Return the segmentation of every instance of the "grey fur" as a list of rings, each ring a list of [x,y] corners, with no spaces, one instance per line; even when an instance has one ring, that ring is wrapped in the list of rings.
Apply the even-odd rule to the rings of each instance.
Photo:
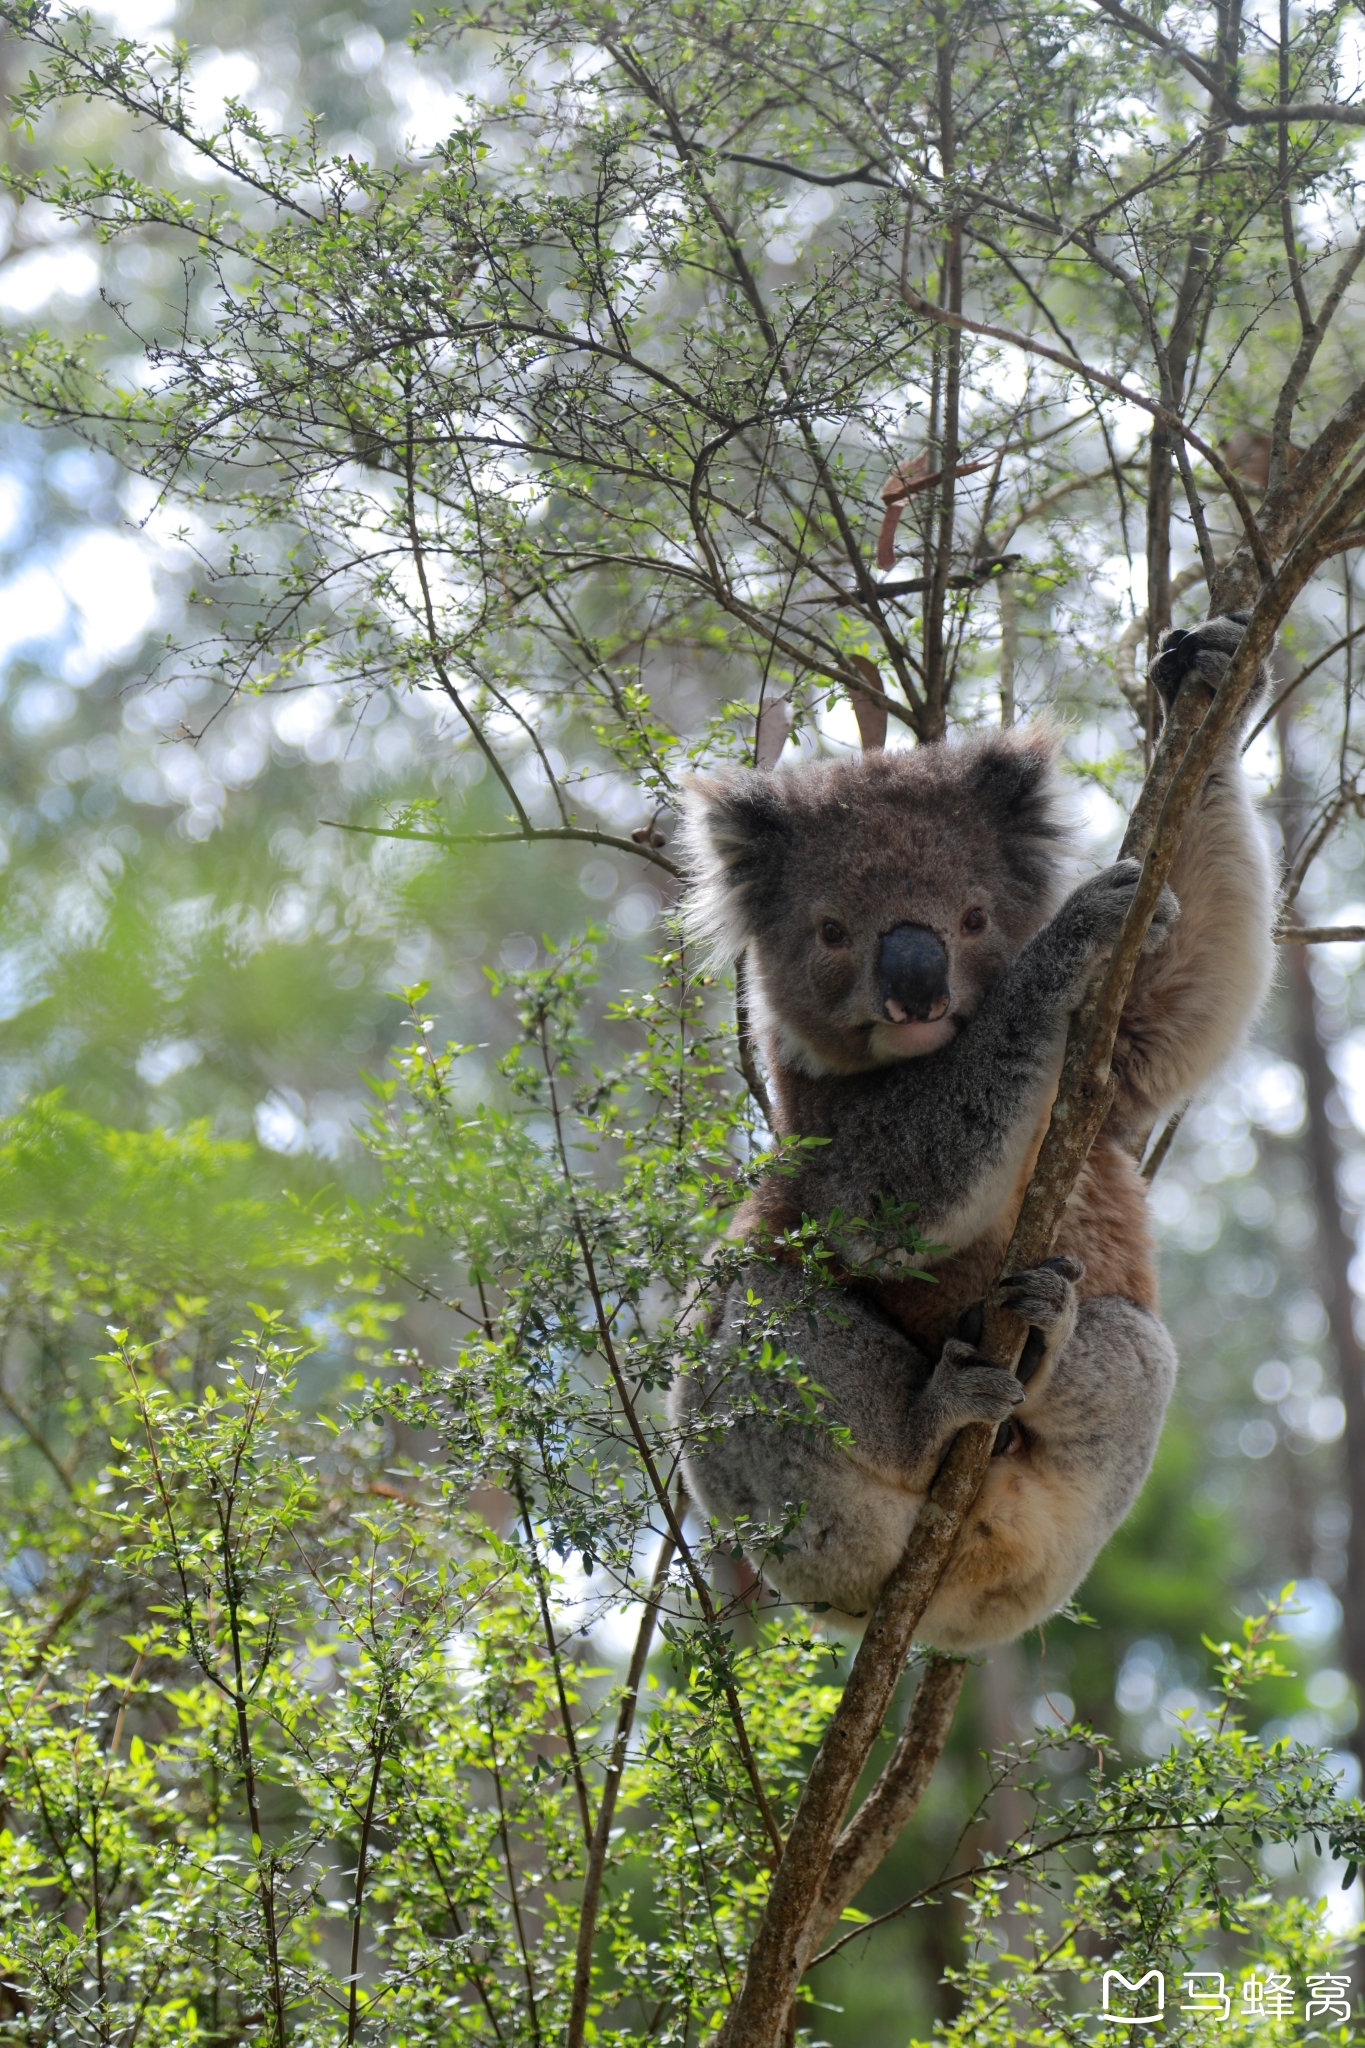
[[[920,1235],[952,1250],[976,1244],[1005,1214],[1055,1085],[1067,1020],[1122,922],[1138,871],[1122,862],[1061,897],[1065,824],[1053,734],[1038,729],[698,786],[690,810],[694,929],[723,954],[747,952],[782,1129],[827,1138],[783,1192],[792,1207],[819,1220],[872,1217],[879,1198],[913,1206]],[[972,1649],[1017,1633],[1063,1604],[1134,1500],[1153,1456],[1176,1368],[1170,1339],[1155,1313],[1119,1295],[1077,1299],[1078,1264],[1059,1259],[1011,1281],[1013,1299],[1038,1332],[1017,1382],[955,1339],[932,1361],[857,1290],[812,1288],[798,1268],[755,1260],[724,1303],[707,1380],[680,1380],[671,1396],[692,1495],[722,1524],[768,1531],[761,1568],[784,1596],[854,1617],[868,1610],[903,1546],[949,1440],[968,1418],[1002,1422],[998,1456],[920,1634],[949,1648]],[[1239,768],[1235,734],[1212,773],[1189,825],[1126,1010],[1113,1064],[1120,1089],[1111,1126],[1131,1143],[1205,1081],[1249,1027],[1268,989],[1272,961],[1270,864]],[[934,932],[948,958],[951,1002],[941,1023],[891,1023],[876,982],[879,936],[905,921]],[[1165,640],[1153,674],[1168,702],[1178,688],[1215,687],[1241,637],[1242,621],[1219,619]],[[777,1376],[757,1363],[759,1330],[801,1364]]]

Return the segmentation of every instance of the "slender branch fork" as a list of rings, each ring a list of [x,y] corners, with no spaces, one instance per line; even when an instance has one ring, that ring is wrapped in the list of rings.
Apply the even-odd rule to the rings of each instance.
[[[319,819],[321,824],[332,829],[378,838],[428,843],[445,849],[472,844],[533,844],[545,841],[576,841],[625,853],[644,859],[675,878],[681,878],[681,867],[650,845],[587,827],[537,827],[528,822],[524,830],[465,834],[436,833],[401,827],[371,827],[329,819]]]

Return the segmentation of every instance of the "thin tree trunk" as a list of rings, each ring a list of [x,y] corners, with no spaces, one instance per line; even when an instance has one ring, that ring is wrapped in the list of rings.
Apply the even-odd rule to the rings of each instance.
[[[1171,623],[1170,525],[1172,508],[1172,459],[1173,437],[1165,427],[1155,423],[1150,440],[1147,501],[1147,606],[1148,660],[1153,659],[1162,634]]]
[[[1017,1714],[1026,1690],[1028,1671],[1024,1656],[1017,1641],[993,1646],[983,1661],[978,1678],[978,1696],[982,1745],[996,1756],[1012,1747],[1018,1739]],[[1027,1830],[1032,1810],[1028,1796],[1013,1783],[1001,1786],[993,1797],[980,1832],[981,1847],[1002,1856]]]
[[[1342,1655],[1359,1703],[1365,1708],[1365,1355],[1355,1329],[1349,1268],[1355,1255],[1354,1231],[1340,1201],[1337,1179],[1339,1153],[1327,1104],[1336,1084],[1312,978],[1308,947],[1286,947],[1293,1055],[1304,1077],[1306,1111],[1304,1148],[1315,1215],[1320,1287],[1336,1359],[1340,1394],[1346,1413],[1344,1452],[1346,1489],[1351,1511],[1342,1599]],[[1304,788],[1295,768],[1289,720],[1282,714],[1279,719],[1287,843],[1294,843],[1293,822],[1304,813]],[[1354,1751],[1365,1769],[1365,1723],[1358,1723],[1353,1739]]]
[[[1029,1688],[1029,1668],[1018,1641],[992,1646],[976,1674],[979,1740],[994,1762],[1020,1741],[1019,1711]],[[1014,1779],[998,1787],[990,1801],[968,1853],[973,1861],[984,1851],[1003,1857],[1013,1846],[1026,1839],[1035,1808],[1030,1798]],[[1019,1910],[1025,1898],[1026,1880],[1017,1872],[1005,1880],[996,1932],[1009,1952],[1027,1954],[1034,1923]],[[1028,2025],[1027,2009],[1021,2003],[1014,2008],[1022,2032]]]
[[[935,741],[945,736],[951,682],[946,611],[955,529],[956,473],[960,450],[960,427],[962,334],[951,326],[946,338],[942,428],[939,455],[941,475],[937,532],[927,564],[929,586],[923,612],[923,645],[925,712],[922,740]],[[953,187],[956,165],[956,141],[953,91],[954,37],[948,13],[941,9],[936,12],[940,160],[945,191],[952,209],[945,234],[941,286],[942,303],[951,315],[961,316],[963,284],[963,232]]]
[[[1048,1255],[1080,1172],[1113,1101],[1110,1059],[1121,1013],[1161,889],[1177,855],[1187,817],[1219,749],[1228,743],[1288,610],[1311,576],[1365,516],[1365,477],[1357,475],[1338,487],[1327,508],[1294,540],[1278,567],[1268,566],[1240,647],[1210,702],[1201,690],[1181,689],[1125,834],[1123,853],[1143,861],[1138,884],[1106,972],[1072,1019],[1052,1114],[1001,1271],[1024,1270]],[[988,1467],[994,1430],[972,1423],[959,1433],[939,1470],[903,1555],[882,1589],[790,1824],[748,1956],[742,1984],[720,2033],[726,2048],[774,2048],[786,2032],[810,1936],[850,1799],[881,1726],[917,1626],[925,1613]],[[980,1347],[987,1357],[1014,1370],[1028,1333],[993,1293],[989,1298]],[[1222,609],[1256,574],[1265,549],[1257,533],[1218,574],[1211,609]],[[933,1759],[926,1753],[903,1758],[907,1773],[918,1777]]]
[[[1206,290],[1209,282],[1210,242],[1203,220],[1206,191],[1226,152],[1227,130],[1214,124],[1205,136],[1193,206],[1198,224],[1192,234],[1165,353],[1163,403],[1175,414],[1181,413]],[[1170,428],[1154,422],[1150,443],[1147,512],[1148,635],[1149,659],[1154,655],[1161,635],[1171,623],[1172,598],[1170,526],[1173,508],[1173,461],[1176,437]],[[1218,6],[1215,42],[1207,69],[1221,85],[1235,71],[1241,19],[1241,1]]]

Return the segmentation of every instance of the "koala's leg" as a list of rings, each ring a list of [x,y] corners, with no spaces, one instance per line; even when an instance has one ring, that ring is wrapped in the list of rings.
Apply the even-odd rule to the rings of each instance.
[[[901,1552],[946,1445],[967,1420],[998,1422],[1023,1400],[1025,1391],[1014,1376],[982,1359],[967,1344],[953,1340],[933,1367],[895,1326],[855,1295],[841,1289],[812,1290],[798,1269],[755,1265],[727,1299],[713,1349],[714,1371],[676,1383],[670,1409],[684,1437],[683,1471],[692,1497],[726,1528],[765,1530],[753,1560],[784,1597],[856,1615],[867,1612]],[[780,1345],[791,1361],[785,1370],[766,1372],[744,1358],[766,1338]],[[822,1390],[805,1401],[800,1383]]]
[[[943,1579],[918,1632],[920,1639],[954,1651],[971,1651],[1012,1637],[1054,1613],[1079,1586],[1098,1552],[1130,1510],[1150,1467],[1176,1375],[1175,1349],[1159,1317],[1121,1297],[1107,1295],[1078,1302],[1072,1335],[1057,1351],[1045,1378],[1036,1376],[1001,1454],[992,1459],[986,1480]]]
[[[1273,915],[1275,886],[1272,863],[1241,766],[1242,732],[1229,733],[1190,814],[1169,881],[1181,911],[1162,950],[1141,960],[1124,1012],[1112,1064],[1119,1089],[1110,1125],[1130,1146],[1139,1146],[1159,1117],[1186,1102],[1238,1046],[1263,1005],[1274,972]],[[1216,688],[1243,633],[1242,622],[1219,617],[1170,642],[1154,663],[1153,675],[1169,703],[1180,688]]]

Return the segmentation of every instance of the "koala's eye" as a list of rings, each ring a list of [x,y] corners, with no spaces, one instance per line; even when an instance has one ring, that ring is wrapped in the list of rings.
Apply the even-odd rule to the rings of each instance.
[[[821,923],[820,935],[824,943],[832,947],[845,946],[848,942],[848,936],[843,927],[833,920],[827,919]]]
[[[985,928],[988,920],[985,911],[979,907],[971,907],[964,915],[962,921],[962,928],[965,933],[978,933]]]

